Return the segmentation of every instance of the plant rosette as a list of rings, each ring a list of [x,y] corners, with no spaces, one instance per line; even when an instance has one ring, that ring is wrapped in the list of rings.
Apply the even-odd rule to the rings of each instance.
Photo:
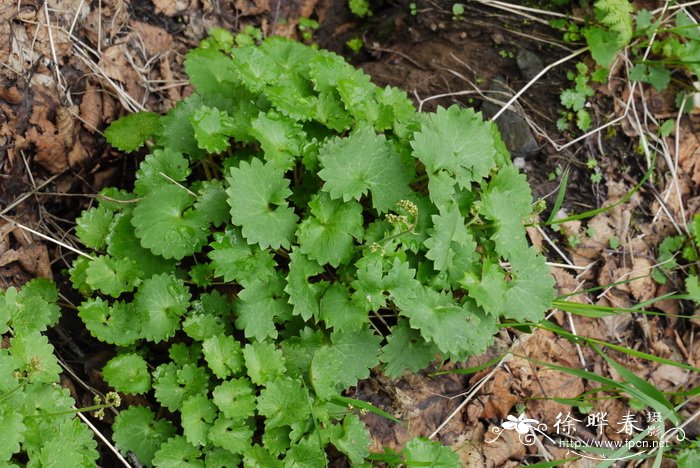
[[[308,466],[326,466],[328,444],[358,465],[368,459],[370,439],[357,410],[338,400],[342,393],[375,370],[394,378],[426,367],[438,357],[461,361],[488,348],[502,321],[539,322],[554,297],[553,282],[544,258],[528,245],[524,226],[532,219],[532,194],[524,176],[514,167],[495,126],[470,109],[455,107],[419,114],[402,90],[379,87],[337,55],[273,36],[261,42],[237,40],[219,29],[188,55],[184,65],[196,92],[163,116],[142,112],[118,120],[105,131],[108,141],[119,150],[135,151],[147,144],[147,154],[137,173],[133,191],[106,189],[97,198],[101,201],[78,218],[76,232],[93,257],[76,259],[70,274],[75,287],[86,296],[77,312],[95,338],[118,347],[117,356],[108,363],[102,376],[120,393],[153,393],[156,402],[180,418],[158,418],[150,408],[132,407],[120,413],[114,425],[114,439],[122,452],[132,451],[144,465],[181,466],[186,461],[195,466],[278,466],[303,462]],[[459,466],[459,459],[450,449],[416,438],[398,458],[435,466]],[[150,349],[149,342],[169,347],[168,359]]]

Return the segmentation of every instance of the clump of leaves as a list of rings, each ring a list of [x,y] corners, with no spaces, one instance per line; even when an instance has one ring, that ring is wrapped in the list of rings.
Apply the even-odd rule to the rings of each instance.
[[[677,99],[679,107],[686,94],[696,92],[691,84],[700,74],[699,58],[700,54],[700,35],[697,26],[684,10],[675,13],[675,27],[665,27],[663,18],[647,10],[641,10],[634,14],[634,6],[627,0],[599,0],[594,3],[595,19],[581,26],[560,18],[551,24],[564,32],[564,41],[577,42],[583,34],[596,66],[592,71],[582,62],[577,64],[576,73],[570,72],[568,78],[574,82],[574,87],[564,90],[561,96],[562,105],[567,109],[557,123],[560,129],[566,129],[572,121],[579,129],[585,131],[591,127],[591,118],[585,107],[588,98],[595,94],[590,83],[607,83],[609,69],[618,53],[625,48],[629,49],[633,65],[629,72],[629,80],[651,84],[657,91],[667,90],[673,70],[681,70],[695,77],[688,80],[686,92],[680,91]]]
[[[369,0],[348,0],[348,5],[352,13],[359,18],[363,18],[367,17],[372,16],[372,12]]]
[[[512,164],[495,126],[473,111],[455,106],[429,114],[417,113],[404,91],[379,87],[335,54],[274,37],[254,46],[217,31],[186,57],[185,67],[196,92],[162,117],[142,112],[120,119],[106,134],[112,146],[129,151],[147,144],[148,152],[137,173],[133,192],[106,190],[99,204],[81,215],[76,232],[93,256],[76,260],[71,272],[74,285],[87,296],[77,311],[94,337],[120,348],[103,372],[107,382],[120,392],[139,394],[152,391],[158,403],[179,416],[180,426],[142,406],[123,410],[114,425],[114,438],[120,450],[133,452],[143,464],[159,466],[198,464],[276,466],[289,465],[326,466],[328,444],[357,465],[369,456],[369,437],[360,418],[339,395],[378,368],[392,378],[427,367],[437,356],[460,361],[487,348],[501,320],[539,322],[554,297],[553,282],[544,260],[526,241],[524,223],[531,222],[532,194],[525,179]],[[427,465],[459,466],[458,457],[447,448],[416,438],[397,462],[416,459]],[[168,359],[147,346],[148,342],[170,350]]]
[[[68,466],[94,466],[98,455],[91,431],[75,417],[74,402],[68,390],[58,385],[61,370],[52,346],[43,332],[58,321],[60,311],[56,303],[58,293],[54,285],[47,280],[37,279],[26,284],[20,292],[11,287],[0,293],[0,335],[9,334],[8,346],[0,347],[0,462],[5,466],[54,466],[59,463]]]

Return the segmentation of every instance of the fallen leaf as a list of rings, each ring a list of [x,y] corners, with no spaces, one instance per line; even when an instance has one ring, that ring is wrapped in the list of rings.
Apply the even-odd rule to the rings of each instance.
[[[269,0],[234,0],[234,6],[238,11],[241,16],[253,16],[268,12],[270,11]]]
[[[103,121],[103,101],[100,90],[91,84],[88,84],[79,107],[81,120],[82,120],[88,130],[93,133],[99,129]]]
[[[133,34],[142,42],[148,55],[152,56],[160,54],[170,50],[173,44],[173,39],[171,35],[162,28],[141,22],[132,20],[130,24],[133,30]]]
[[[183,13],[188,10],[190,4],[190,0],[151,0],[155,8],[155,12],[164,14],[167,16],[174,16]]]

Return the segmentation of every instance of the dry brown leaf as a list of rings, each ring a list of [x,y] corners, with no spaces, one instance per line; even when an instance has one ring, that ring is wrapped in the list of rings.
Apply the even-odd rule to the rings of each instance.
[[[170,50],[173,44],[173,38],[167,31],[162,28],[138,21],[131,21],[130,25],[133,29],[133,33],[142,41],[148,55],[151,56],[157,55]]]
[[[300,17],[311,17],[318,0],[290,0],[279,3],[280,9],[275,8],[274,12],[275,16],[274,20],[274,30],[272,33],[285,37],[292,38],[297,38],[297,27]],[[278,20],[283,18],[287,21],[284,22]]]
[[[556,285],[560,295],[562,295],[574,293],[581,289],[581,282],[573,275],[564,269],[557,267],[553,267],[551,270],[552,274],[555,279]],[[584,303],[586,302],[585,295],[580,294],[576,294],[572,296],[569,296],[566,300],[571,302]]]
[[[651,373],[651,382],[658,388],[663,391],[669,391],[676,390],[681,385],[688,381],[689,371],[678,367],[666,364],[660,364],[658,368]]]
[[[545,399],[536,399],[528,403],[528,414],[542,422],[558,413],[567,411],[569,407],[546,398],[552,397],[567,398],[574,398],[584,391],[583,381],[579,378],[543,366],[539,366],[524,358],[515,357],[508,362],[508,366],[515,380],[515,384],[519,384],[521,393],[526,397],[541,398]],[[580,364],[574,345],[568,341],[549,332],[537,329],[524,343],[519,353],[541,361],[572,368],[578,368]]]
[[[23,93],[15,86],[13,86],[8,88],[0,87],[0,100],[3,100],[11,104],[15,105],[20,103],[23,97]]]
[[[490,419],[495,418],[504,419],[507,417],[514,405],[520,401],[519,397],[513,394],[511,390],[513,381],[512,377],[502,370],[500,370],[495,373],[490,381],[486,384],[481,392],[480,400],[484,403],[484,408],[479,418]]]
[[[34,243],[21,247],[18,251],[20,258],[18,258],[19,263],[25,271],[37,277],[44,278],[53,279],[53,275],[51,272],[51,263],[49,259],[49,252],[45,244]]]
[[[503,431],[499,439],[490,444],[486,443],[482,446],[484,458],[486,461],[486,467],[501,467],[505,465],[507,461],[511,460],[518,461],[522,460],[526,454],[525,446],[518,438],[518,433],[515,431]],[[495,437],[494,433],[494,429],[501,429],[491,425],[485,436],[487,439],[491,440]]]
[[[238,11],[241,16],[252,16],[261,14],[266,13],[270,11],[269,0],[234,0],[234,6]]]
[[[162,13],[168,16],[174,16],[183,13],[187,11],[190,5],[190,0],[151,0],[155,8],[156,13]]]
[[[103,121],[103,99],[98,88],[90,84],[88,84],[84,95],[79,107],[80,111],[80,116],[86,127],[89,131],[93,133],[99,129]]]
[[[679,145],[678,158],[679,164],[685,173],[689,174],[696,185],[700,183],[700,139],[696,133],[692,131],[687,122],[684,122],[681,126],[681,140]]]
[[[632,295],[638,302],[644,302],[656,297],[656,283],[651,277],[651,273],[654,263],[647,258],[634,256],[633,259],[633,265],[632,270],[630,273],[630,279],[634,279],[629,284]]]

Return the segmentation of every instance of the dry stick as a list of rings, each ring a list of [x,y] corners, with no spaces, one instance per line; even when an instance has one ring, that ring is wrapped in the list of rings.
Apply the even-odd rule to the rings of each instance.
[[[79,410],[76,414],[98,437],[114,454],[124,467],[131,468],[131,466],[105,436],[89,421],[85,415],[84,416]],[[74,405],[73,408],[77,410]]]
[[[589,50],[587,47],[578,50],[567,56],[545,67],[511,98],[490,120],[495,121],[503,113],[528,89],[544,75],[550,70],[564,63]]]
[[[513,13],[520,14],[519,11],[523,11],[562,18],[564,18],[578,22],[585,22],[585,20],[575,16],[571,16],[561,13],[513,4],[496,0],[475,0],[485,6],[491,6],[508,11]],[[545,20],[544,24],[548,24]],[[530,18],[530,15],[526,16]],[[542,23],[544,20],[540,20]]]
[[[18,198],[0,211],[0,216],[5,214],[23,202],[28,198],[34,195],[37,195],[39,190],[47,185],[60,176],[64,174],[65,171],[54,175],[42,183],[37,187],[31,191],[27,192]]]
[[[515,343],[511,348],[491,371],[486,376],[482,377],[479,381],[465,397],[464,401],[460,403],[456,409],[437,427],[429,437],[429,439],[433,439],[472,399],[475,394],[476,394],[504,363],[512,357],[511,352],[515,345]]]
[[[82,256],[91,260],[95,258],[65,243],[52,238],[18,222],[0,213],[0,217],[13,225],[18,227],[43,239],[51,242],[67,249]]]

